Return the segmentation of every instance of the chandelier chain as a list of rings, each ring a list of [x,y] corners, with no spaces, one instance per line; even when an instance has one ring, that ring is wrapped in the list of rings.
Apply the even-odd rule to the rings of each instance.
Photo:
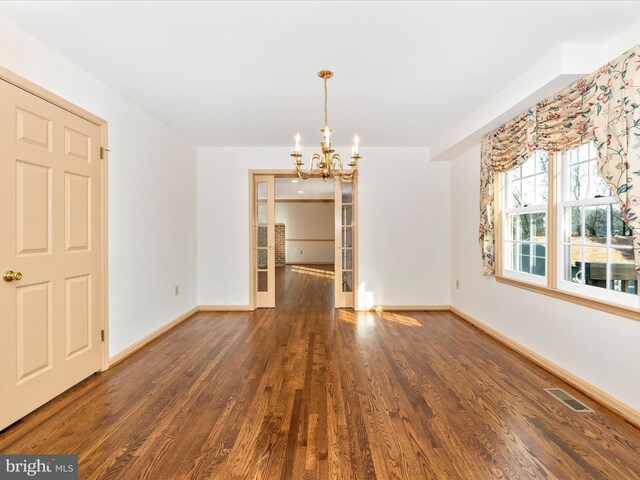
[[[328,125],[328,94],[327,83],[328,79],[324,77],[324,124],[326,128]]]

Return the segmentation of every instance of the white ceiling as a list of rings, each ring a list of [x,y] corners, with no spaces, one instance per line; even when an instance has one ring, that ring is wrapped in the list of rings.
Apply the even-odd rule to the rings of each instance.
[[[275,199],[334,199],[334,179],[329,179],[325,182],[320,178],[313,177],[307,180],[284,178],[275,178]]]
[[[595,43],[606,41],[640,19],[640,2],[579,2],[575,1],[495,2],[160,2],[45,2],[0,2],[0,13],[97,77],[199,146],[276,146],[292,144],[295,132],[301,131],[303,145],[318,144],[322,122],[322,83],[315,73],[323,67],[336,71],[329,83],[329,119],[335,144],[349,145],[353,133],[359,133],[363,146],[427,146],[560,42]]]

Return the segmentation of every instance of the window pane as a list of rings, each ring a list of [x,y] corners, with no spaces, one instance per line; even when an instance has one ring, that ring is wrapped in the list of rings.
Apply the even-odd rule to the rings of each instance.
[[[353,272],[349,271],[344,271],[342,274],[342,280],[343,278],[342,287],[342,291],[345,292],[352,292],[353,290],[352,286]]]
[[[257,262],[257,268],[260,269],[267,269],[268,267],[268,250],[266,249],[258,249]]]
[[[266,201],[267,199],[268,186],[266,182],[257,182],[257,200],[260,201]]]
[[[544,276],[546,272],[546,266],[545,262],[546,256],[546,245],[535,243],[531,245],[531,273],[540,276]]]
[[[623,292],[633,294],[637,294],[637,287],[638,275],[635,269],[635,263],[632,249],[628,249],[617,247],[609,249],[611,276],[610,288],[615,291]]]
[[[535,177],[529,177],[522,180],[522,202],[523,206],[530,206],[534,204],[534,193]]]
[[[534,154],[524,163],[523,163],[521,167],[522,169],[522,176],[525,177],[532,175],[536,172],[535,171],[536,154]]]
[[[507,269],[512,270],[517,270],[518,261],[517,252],[517,244],[513,243],[507,244],[508,252],[507,260],[508,262]]]
[[[258,292],[267,292],[268,290],[268,272],[266,271],[259,271],[257,272],[258,278]]]
[[[343,205],[342,208],[342,225],[352,225],[352,212],[353,206],[351,205]]]
[[[587,285],[589,285],[601,288],[606,288],[607,284],[606,270],[607,256],[607,248],[591,247],[585,247],[584,251],[585,269],[585,276],[584,280]]]
[[[268,205],[266,204],[257,204],[257,224],[260,225],[265,225],[267,224],[268,216]]]
[[[590,198],[594,198],[597,196],[601,196],[606,197],[611,196],[611,190],[607,186],[604,180],[598,175],[597,170],[597,161],[593,161],[589,163],[590,177],[590,190],[589,194]]]
[[[521,174],[522,168],[519,166],[508,172],[508,179],[511,180],[519,179],[521,176]]]
[[[530,228],[531,214],[510,214],[509,217],[509,221],[511,236],[511,240],[530,240]]]
[[[578,243],[582,242],[581,207],[569,207],[564,209],[564,230],[564,242],[569,243]]]
[[[587,164],[579,164],[571,167],[569,170],[569,200],[577,200],[587,198],[588,177]]]
[[[542,242],[546,242],[546,213],[535,213],[531,215],[532,223],[532,234],[531,236],[533,241]]]
[[[528,243],[517,244],[518,263],[516,269],[517,270],[526,273],[531,273],[531,245]]]
[[[516,208],[521,206],[521,201],[522,197],[521,192],[521,181],[512,181],[509,183],[508,202],[508,208]]]
[[[509,220],[509,240],[512,240],[517,239],[518,231],[518,226],[519,220],[517,215],[509,215],[508,222]]]
[[[541,174],[535,176],[535,197],[534,201],[535,205],[545,205],[548,201],[548,178],[546,174]]]
[[[504,245],[507,250],[507,270],[514,270],[519,271],[518,265],[520,265],[519,258],[519,243],[512,243],[510,242]]]
[[[625,245],[632,246],[632,242],[631,231],[622,220],[618,204],[612,204],[610,207],[610,217],[612,234],[611,243],[617,245]]]
[[[591,142],[580,145],[581,146],[577,147],[578,153],[578,159],[581,161],[589,160],[591,158],[590,153],[589,147],[591,143]]]
[[[266,248],[268,245],[268,227],[264,226],[259,226],[257,232],[257,247],[262,247]]]
[[[584,283],[584,277],[582,255],[582,247],[578,246],[564,246],[565,258],[565,270],[564,279],[574,283]]]
[[[577,149],[573,149],[564,153],[566,159],[567,158],[568,159],[568,163],[571,165],[577,163],[578,159]]]
[[[342,247],[353,247],[353,234],[352,227],[348,226],[350,227],[343,227],[342,230]]]
[[[352,258],[353,253],[352,249],[343,249],[342,254],[342,269],[345,270],[352,270],[353,268],[353,263]]]
[[[545,151],[538,151],[536,157],[537,165],[535,170],[539,173],[546,173],[548,170],[548,153]]]
[[[352,203],[353,197],[353,189],[352,184],[351,182],[343,181],[342,184],[342,202],[348,204]]]
[[[585,238],[585,243],[590,244],[597,244],[602,245],[606,244],[607,230],[607,216],[606,211],[607,209],[605,205],[601,205],[597,206],[589,206],[585,207],[585,222],[584,226]]]

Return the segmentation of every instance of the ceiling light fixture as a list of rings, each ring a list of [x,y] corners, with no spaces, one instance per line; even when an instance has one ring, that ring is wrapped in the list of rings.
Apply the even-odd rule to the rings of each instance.
[[[305,192],[301,190],[300,191],[299,189],[298,194],[302,194]]]
[[[294,152],[291,156],[294,157],[294,163],[298,175],[301,179],[305,180],[316,174],[320,174],[325,182],[330,177],[338,174],[344,179],[348,180],[357,172],[358,164],[358,160],[361,158],[358,152],[358,147],[359,139],[357,135],[354,138],[354,142],[352,150],[351,162],[348,164],[351,170],[344,169],[342,160],[339,154],[335,153],[331,146],[330,138],[331,130],[328,125],[328,105],[327,82],[334,74],[329,70],[321,70],[317,75],[324,80],[324,127],[321,131],[324,137],[321,143],[322,155],[317,153],[313,154],[308,170],[302,170],[303,163],[301,157],[300,134],[296,134]],[[314,162],[316,165],[314,169]]]
[[[294,179],[290,181],[293,183],[297,183],[300,181],[296,179]]]

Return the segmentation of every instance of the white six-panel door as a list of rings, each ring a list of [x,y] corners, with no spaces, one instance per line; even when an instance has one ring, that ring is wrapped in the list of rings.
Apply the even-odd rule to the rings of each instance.
[[[8,273],[0,282],[0,429],[7,426],[102,367],[101,333],[103,305],[101,172],[100,147],[100,127],[0,79],[0,245],[0,273]]]

